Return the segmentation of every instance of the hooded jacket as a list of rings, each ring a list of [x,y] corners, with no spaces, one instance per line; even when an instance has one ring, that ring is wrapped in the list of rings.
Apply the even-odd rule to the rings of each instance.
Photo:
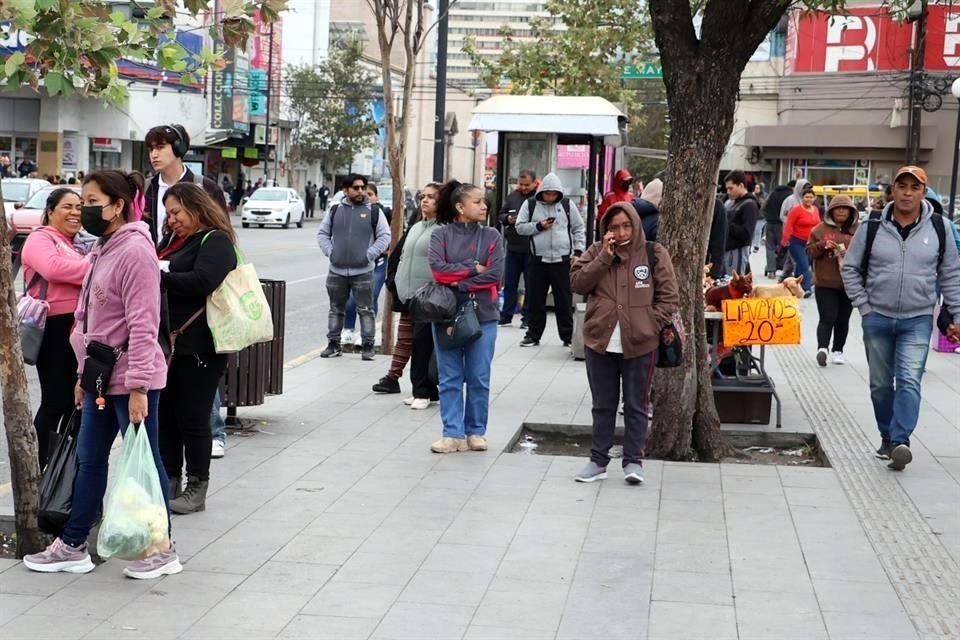
[[[853,305],[865,316],[874,311],[893,319],[905,319],[932,314],[938,299],[938,289],[943,295],[944,302],[953,312],[955,322],[960,324],[960,257],[957,245],[947,239],[942,263],[938,272],[937,267],[939,244],[932,220],[932,206],[924,200],[921,206],[920,222],[910,231],[907,241],[903,239],[892,218],[893,202],[886,206],[879,222],[864,223],[854,236],[841,267],[841,273],[845,290]],[[862,264],[866,243],[866,231],[871,223],[879,225],[872,249],[865,284]]]
[[[394,280],[397,294],[405,305],[418,289],[433,280],[429,259],[429,254],[432,234],[438,228],[436,220],[425,220],[419,222],[410,228],[406,235]]]
[[[650,202],[656,207],[659,208],[662,202],[663,190],[663,183],[660,178],[656,178],[646,185],[641,194],[641,198]]]
[[[766,221],[776,223],[781,222],[780,212],[785,200],[793,194],[793,189],[786,185],[778,185],[769,196],[763,208],[764,214]]]
[[[458,302],[463,304],[471,293],[475,296],[477,303],[477,317],[480,322],[499,321],[499,285],[504,273],[505,255],[500,234],[494,228],[473,224],[451,223],[442,225],[433,231],[430,240],[429,262],[434,278],[438,283],[456,287]],[[476,268],[479,263],[487,269],[481,273]]]
[[[835,289],[843,289],[843,282],[840,272],[840,263],[846,250],[850,246],[852,239],[860,225],[858,213],[854,202],[848,196],[838,195],[832,199],[826,213],[824,221],[815,227],[809,237],[806,248],[807,253],[813,261],[814,286]],[[842,227],[833,220],[833,211],[846,206],[853,212],[847,222]],[[843,247],[831,250],[826,249],[827,240]]]
[[[91,253],[91,268],[80,295],[80,301],[75,316],[77,321],[70,339],[82,373],[85,366],[87,342],[98,341],[122,351],[114,367],[107,395],[126,395],[137,388],[157,390],[165,388],[167,369],[164,355],[158,340],[160,321],[160,269],[155,247],[146,221],[126,223],[112,235],[99,241]],[[84,318],[88,326],[84,331]]]
[[[516,215],[524,203],[531,196],[514,189],[507,197],[498,215],[498,220],[501,232],[507,244],[507,250],[512,253],[527,255],[530,253],[530,242],[529,237],[523,236],[517,233],[515,226],[516,222],[516,217],[513,224],[509,222],[508,217],[511,211]]]
[[[391,240],[390,226],[386,214],[379,215],[375,232],[371,226],[372,205],[366,197],[361,204],[356,204],[347,196],[343,196],[335,214],[328,214],[323,217],[317,236],[319,245],[322,251],[330,260],[330,273],[345,277],[350,277],[374,271],[375,263],[388,248]],[[331,219],[333,224],[336,228],[331,228]]]
[[[558,263],[575,252],[582,252],[586,246],[585,224],[575,204],[568,199],[564,207],[562,186],[558,177],[553,173],[548,173],[543,179],[535,195],[536,204],[533,213],[529,211],[529,199],[522,205],[518,213],[516,229],[521,236],[533,236],[532,244],[533,254],[545,263]],[[543,201],[543,194],[548,191],[558,192],[562,198],[552,205]],[[544,228],[541,222],[550,217],[556,218],[551,228]]]
[[[812,186],[810,182],[804,179],[798,179],[794,188],[793,193],[784,199],[781,205],[779,213],[779,219],[785,223],[790,212],[794,207],[801,203],[802,199],[802,193],[807,187]]]
[[[606,250],[602,241],[595,242],[573,265],[571,271],[571,282],[574,293],[588,296],[583,332],[584,346],[596,352],[605,353],[615,327],[619,323],[624,358],[636,358],[650,353],[658,347],[660,333],[678,307],[680,301],[679,290],[670,255],[662,245],[655,243],[656,269],[652,274],[645,236],[638,214],[629,203],[617,203],[610,208],[607,215],[600,223],[600,236],[605,235],[608,222],[619,209],[630,217],[633,228],[633,237],[627,245],[617,247],[613,256]]]
[[[633,200],[631,204],[637,212],[641,220],[645,235],[647,240],[653,241],[657,241],[659,221],[659,212],[658,207],[651,202],[641,197]]]
[[[759,203],[753,193],[749,192],[742,197],[734,201],[728,200],[724,206],[727,213],[728,227],[726,246],[727,251],[738,249],[751,246],[759,213]]]
[[[612,191],[605,195],[598,209],[598,214],[601,219],[611,205],[618,202],[632,202],[633,196],[630,192],[630,185],[623,186],[624,182],[632,182],[632,175],[625,169],[621,169],[616,172]]]
[[[53,316],[74,313],[77,307],[82,284],[90,267],[90,261],[76,245],[74,241],[50,226],[43,226],[38,228],[28,236],[22,249],[22,262],[24,269],[24,279],[28,285],[36,273],[48,282],[46,299],[49,305],[49,315]],[[25,292],[36,298],[40,295],[41,283],[38,282],[33,288]]]

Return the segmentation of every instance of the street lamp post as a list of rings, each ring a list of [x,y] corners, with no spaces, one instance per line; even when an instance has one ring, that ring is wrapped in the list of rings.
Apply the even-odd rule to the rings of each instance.
[[[953,151],[953,159],[951,179],[949,207],[949,215],[952,220],[958,215],[957,198],[957,192],[958,170],[960,170],[960,77],[953,82],[951,89],[951,93],[958,101],[958,106],[957,123]]]

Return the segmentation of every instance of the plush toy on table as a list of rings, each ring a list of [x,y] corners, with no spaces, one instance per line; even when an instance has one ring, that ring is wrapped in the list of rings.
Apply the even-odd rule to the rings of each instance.
[[[752,274],[740,275],[735,271],[729,284],[721,286],[715,286],[708,289],[705,295],[705,311],[721,311],[723,300],[730,299],[738,299],[746,297],[753,289]]]
[[[801,284],[803,279],[802,274],[801,276],[784,278],[782,282],[775,284],[764,284],[756,285],[748,297],[757,298],[792,297],[802,298],[804,294]]]

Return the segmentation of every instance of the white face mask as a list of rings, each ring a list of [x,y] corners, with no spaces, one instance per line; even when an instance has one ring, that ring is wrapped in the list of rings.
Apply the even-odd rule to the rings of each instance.
[[[618,246],[626,246],[630,244],[631,242],[631,240],[628,240],[618,243]]]

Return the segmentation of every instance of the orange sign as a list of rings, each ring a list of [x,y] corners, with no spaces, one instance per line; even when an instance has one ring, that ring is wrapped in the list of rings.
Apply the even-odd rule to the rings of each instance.
[[[794,297],[776,297],[772,298],[756,298],[728,299],[723,301],[723,344],[728,347],[754,345],[791,344],[800,344],[801,338],[798,300]]]

